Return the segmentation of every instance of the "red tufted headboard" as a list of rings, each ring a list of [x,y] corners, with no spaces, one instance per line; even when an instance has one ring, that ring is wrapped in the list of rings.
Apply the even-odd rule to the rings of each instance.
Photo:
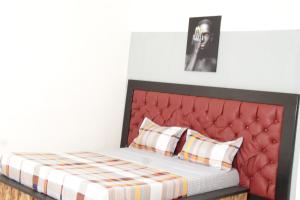
[[[138,133],[138,128],[145,116],[160,124],[169,126],[173,125],[187,127],[201,132],[206,134],[210,137],[221,141],[232,140],[241,136],[244,138],[243,144],[234,162],[234,166],[238,169],[240,177],[240,185],[249,188],[251,194],[270,199],[283,199],[282,193],[278,185],[282,185],[282,180],[289,178],[286,173],[283,178],[278,176],[281,172],[277,169],[282,167],[282,160],[281,155],[283,151],[286,157],[293,158],[293,153],[294,141],[289,141],[293,151],[280,150],[280,147],[286,143],[288,139],[292,139],[295,136],[284,135],[282,130],[284,122],[284,113],[288,113],[291,108],[284,104],[278,103],[272,99],[286,94],[216,88],[147,82],[134,81],[129,83],[125,113],[124,122],[129,122],[123,129],[122,146],[126,146],[131,143]],[[175,152],[179,152],[185,140],[185,134],[181,139]],[[298,104],[298,98],[295,103]]]

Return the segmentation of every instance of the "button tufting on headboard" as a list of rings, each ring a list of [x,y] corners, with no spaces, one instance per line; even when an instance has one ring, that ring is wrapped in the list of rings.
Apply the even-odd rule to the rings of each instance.
[[[238,137],[244,137],[244,142],[234,162],[234,166],[238,169],[240,176],[240,185],[249,187],[251,193],[270,199],[275,199],[275,189],[278,164],[278,158],[282,125],[283,111],[283,106],[253,103],[211,98],[180,95],[155,92],[147,92],[139,90],[135,90],[133,96],[128,143],[130,144],[138,134],[138,129],[144,117],[148,117],[157,123],[163,125],[188,127],[206,134],[210,137],[222,141],[232,140]],[[180,151],[185,141],[185,133],[177,145],[176,154]]]

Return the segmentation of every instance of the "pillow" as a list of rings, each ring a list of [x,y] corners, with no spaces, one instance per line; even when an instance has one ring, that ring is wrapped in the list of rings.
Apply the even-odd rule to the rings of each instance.
[[[234,158],[240,147],[244,139],[241,137],[231,141],[224,142],[220,142],[207,137],[196,131],[188,129],[187,134],[186,141],[181,152],[177,155],[180,159],[187,160],[192,162],[204,164],[210,166],[216,167],[216,168],[229,171],[232,167],[232,163]]]
[[[186,129],[187,128],[177,127],[169,127],[161,126],[155,123],[146,117],[143,121],[139,129],[139,134],[130,145],[129,147],[132,148],[143,149],[148,151],[157,152],[167,156],[172,156],[176,147],[178,141],[183,133]]]

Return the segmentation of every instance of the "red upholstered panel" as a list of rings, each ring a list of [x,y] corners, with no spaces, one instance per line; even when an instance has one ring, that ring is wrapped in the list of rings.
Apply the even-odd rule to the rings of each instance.
[[[147,117],[159,124],[169,126],[173,125],[187,127],[208,135],[210,137],[222,141],[232,140],[242,136],[244,140],[243,144],[234,162],[234,167],[238,169],[240,176],[240,185],[250,188],[250,193],[271,199],[275,199],[275,190],[279,151],[283,112],[283,107],[275,105],[270,105],[227,100],[202,97],[188,96],[164,93],[139,91],[135,89],[133,98],[130,125],[130,129],[128,141],[129,145],[138,134],[138,128],[144,118]],[[180,142],[181,146],[184,142],[185,138],[183,137]],[[179,147],[176,152],[180,151]]]

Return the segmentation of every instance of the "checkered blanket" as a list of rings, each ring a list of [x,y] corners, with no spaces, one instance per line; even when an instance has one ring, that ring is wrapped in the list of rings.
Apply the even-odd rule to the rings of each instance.
[[[1,173],[10,178],[37,191],[48,195],[56,199],[65,200],[101,200],[144,199],[142,200],[175,199],[187,195],[187,182],[185,178],[165,171],[150,168],[146,166],[132,162],[92,152],[81,152],[79,153],[71,153],[57,154],[51,153],[47,154],[29,153],[13,153],[1,155]]]

